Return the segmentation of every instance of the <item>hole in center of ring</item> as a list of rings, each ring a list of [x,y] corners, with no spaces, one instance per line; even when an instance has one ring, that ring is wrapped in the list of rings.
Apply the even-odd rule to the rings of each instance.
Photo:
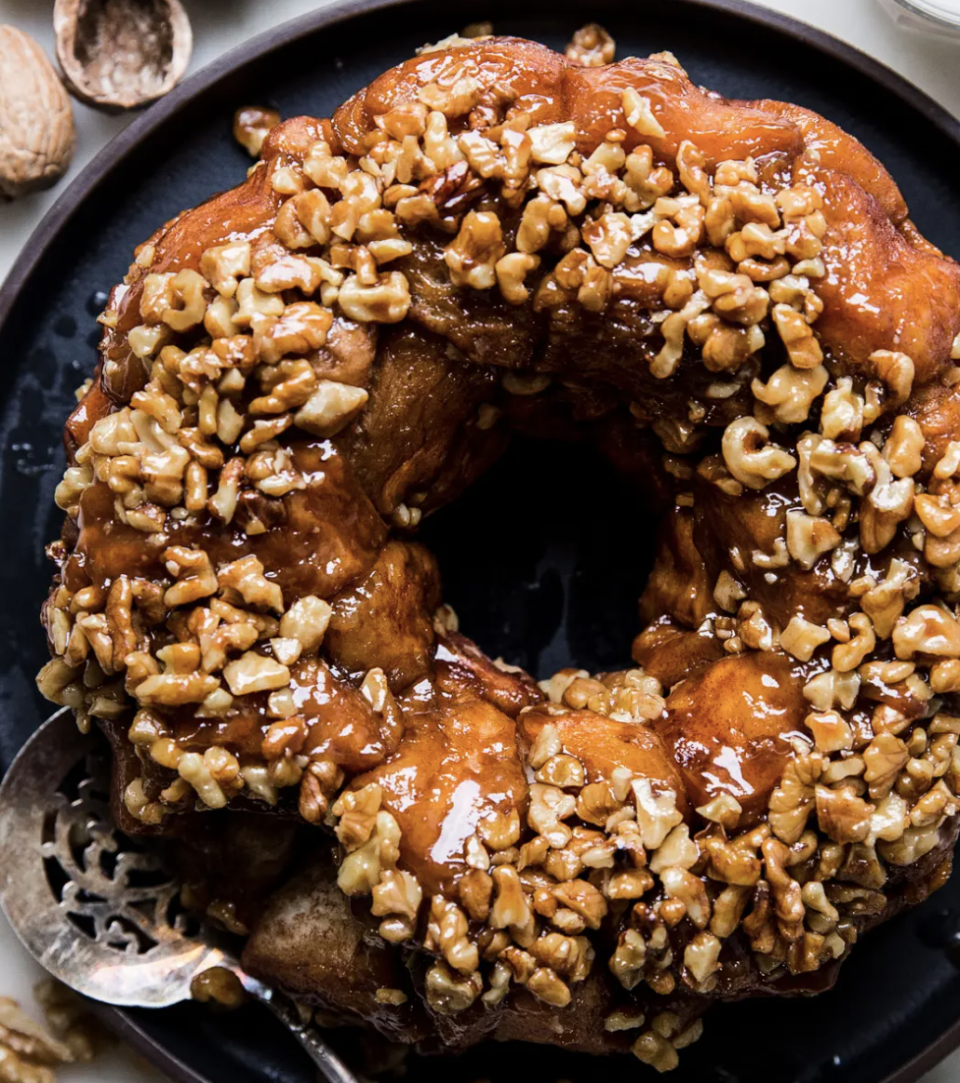
[[[417,537],[435,553],[440,565],[444,600],[456,610],[462,630],[490,656],[521,667],[540,680],[569,665],[593,672],[631,667],[631,641],[642,630],[638,602],[653,565],[659,518],[655,502],[590,446],[516,437],[505,455],[457,501],[424,521]]]

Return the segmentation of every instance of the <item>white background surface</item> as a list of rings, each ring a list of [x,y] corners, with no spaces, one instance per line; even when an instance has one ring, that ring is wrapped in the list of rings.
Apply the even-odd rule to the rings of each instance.
[[[939,36],[915,34],[897,27],[875,0],[755,0],[766,7],[795,16],[852,43],[905,75],[960,117],[960,43]],[[193,23],[195,43],[191,72],[253,35],[319,6],[318,0],[185,0]],[[65,188],[63,181],[52,191],[31,196],[11,204],[0,204],[0,276],[2,280],[45,211]],[[11,995],[32,1006],[31,987],[39,975],[0,915],[0,995]],[[57,1074],[62,1083],[156,1083],[159,1077],[119,1051],[87,1067],[66,1069]],[[67,181],[126,123],[127,117],[104,116],[75,102],[78,137],[77,153]],[[0,0],[0,23],[10,23],[32,34],[52,55],[51,0]],[[960,1083],[960,1054],[955,1055],[928,1076],[924,1083]],[[438,28],[437,38],[460,28],[455,15],[448,26]],[[590,2],[584,1],[584,22],[589,18]],[[663,41],[662,48],[670,49],[670,41]],[[543,0],[526,0],[530,5]]]

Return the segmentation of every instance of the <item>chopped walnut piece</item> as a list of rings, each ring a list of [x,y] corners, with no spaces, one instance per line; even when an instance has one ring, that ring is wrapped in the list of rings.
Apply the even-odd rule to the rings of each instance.
[[[769,442],[769,430],[752,417],[743,417],[727,425],[722,438],[722,449],[724,461],[734,478],[749,488],[759,489],[794,469],[798,461],[785,450]]]
[[[477,80],[469,75],[463,75],[451,84],[430,83],[420,89],[418,99],[432,110],[437,110],[449,118],[455,118],[469,113],[480,100],[482,89]]]
[[[727,571],[723,570],[718,577],[713,593],[714,599],[721,608],[727,612],[734,613],[738,610],[739,602],[746,597],[746,592],[740,583]]]
[[[589,928],[598,929],[609,908],[606,900],[597,888],[587,881],[580,879],[576,879],[557,884],[553,889],[554,896],[561,905],[581,916]]]
[[[233,120],[233,136],[252,158],[259,158],[264,141],[271,130],[281,123],[281,116],[274,108],[258,106],[246,106],[236,110]]]
[[[255,652],[249,650],[238,659],[229,663],[224,667],[223,674],[231,693],[236,696],[262,691],[269,691],[284,687],[290,682],[290,672],[288,667]]]
[[[829,711],[838,706],[848,710],[852,708],[857,698],[861,681],[860,675],[856,672],[840,673],[832,669],[811,679],[804,687],[803,694],[818,711]]]
[[[822,555],[836,548],[842,540],[842,536],[828,519],[810,516],[800,511],[790,511],[787,515],[787,548],[790,555],[803,569],[808,570],[815,565]]]
[[[524,283],[527,276],[539,266],[540,260],[537,256],[519,252],[509,253],[498,260],[495,266],[497,282],[503,297],[511,304],[523,304],[529,299],[529,290]]]
[[[617,947],[609,962],[610,969],[624,988],[629,990],[635,988],[642,978],[646,957],[646,943],[642,935],[635,929],[626,929],[620,936]]]
[[[307,726],[302,718],[294,716],[271,724],[263,741],[261,748],[264,758],[268,760],[275,760],[287,755],[293,755],[300,752],[307,737]]]
[[[349,275],[340,286],[337,301],[346,316],[361,323],[397,323],[406,317],[411,301],[407,278],[400,271],[391,271],[379,276],[376,284],[366,286],[361,284],[355,274]]]
[[[757,379],[752,380],[752,391],[755,398],[770,409],[763,412],[762,420],[780,422],[786,424],[796,424],[807,420],[813,403],[817,400],[827,383],[828,373],[824,366],[800,370],[790,365],[784,365],[770,376],[766,384]]]
[[[739,926],[750,897],[752,884],[745,886],[730,884],[714,899],[713,912],[709,928],[711,933],[723,940],[732,935]],[[759,862],[757,860],[756,879],[759,879]]]
[[[900,770],[906,763],[909,758],[909,752],[901,739],[889,733],[881,733],[873,739],[863,753],[865,766],[864,778],[869,787],[870,796],[875,799],[885,795],[892,787]]]
[[[665,379],[673,375],[682,358],[685,337],[688,326],[710,306],[710,300],[700,291],[692,296],[680,311],[669,314],[660,326],[664,341],[664,345],[651,363],[650,368],[651,374],[658,379]]]
[[[284,300],[275,294],[265,292],[258,287],[253,278],[242,278],[237,286],[236,293],[237,308],[232,317],[232,321],[239,327],[251,327],[258,317],[266,316],[280,317],[284,311]]]
[[[496,265],[505,252],[500,221],[495,213],[470,211],[464,218],[457,237],[444,251],[444,259],[450,271],[450,278],[455,286],[470,286],[475,289],[491,289],[496,283]]]
[[[253,554],[221,566],[216,573],[219,587],[227,601],[241,600],[248,605],[271,609],[281,614],[284,609],[282,591],[278,584],[266,578],[263,565]]]
[[[918,590],[915,571],[910,564],[898,558],[893,558],[889,565],[886,578],[866,591],[861,598],[862,609],[872,618],[875,631],[879,638],[885,639],[890,636],[905,607],[905,602],[915,597]]]
[[[868,359],[878,377],[890,391],[890,406],[899,406],[906,402],[912,391],[915,369],[912,359],[901,352],[877,350]]]
[[[692,868],[699,859],[700,853],[698,844],[690,838],[688,825],[681,824],[673,828],[660,847],[651,856],[649,864],[650,871],[658,874],[668,867]]]
[[[178,581],[165,592],[163,601],[166,606],[175,607],[188,604],[218,592],[219,585],[208,555],[200,550],[193,550],[180,546],[173,546],[164,551],[162,556],[168,571]]]
[[[816,649],[829,641],[832,636],[827,629],[807,621],[799,616],[794,616],[780,635],[779,643],[782,649],[800,661],[809,661]]]
[[[721,793],[706,804],[696,809],[697,813],[705,819],[720,824],[729,830],[735,828],[742,813],[742,808],[740,804],[731,794]]]
[[[635,215],[631,221],[634,228],[634,236],[643,235],[652,223],[651,240],[656,251],[675,259],[682,259],[693,255],[702,237],[705,216],[703,208],[695,196],[680,196],[676,197],[660,197],[654,205],[653,211],[646,215]],[[694,338],[696,340],[708,338],[705,334]],[[664,291],[664,302],[668,301],[668,292]],[[720,326],[711,320],[710,327]],[[677,297],[682,300],[685,289]]]
[[[845,643],[841,643],[833,649],[832,664],[836,672],[847,672],[856,668],[871,654],[876,645],[876,638],[871,620],[865,613],[857,613],[849,618],[849,626],[854,635]]]
[[[536,969],[525,984],[527,989],[539,999],[554,1007],[564,1008],[570,1003],[571,995],[569,988],[558,976],[554,970],[548,967],[541,967]]]
[[[960,658],[960,624],[955,617],[942,607],[931,604],[925,604],[915,608],[906,616],[898,619],[892,633],[894,649],[898,658],[911,659],[915,654],[928,655],[953,659]]]
[[[880,842],[877,847],[884,859],[891,864],[898,866],[905,866],[913,864],[939,844],[939,827],[935,825],[922,828],[908,827],[899,839],[893,842]]]
[[[894,476],[901,478],[911,477],[920,470],[922,463],[922,452],[925,442],[922,430],[915,420],[905,415],[899,415],[895,420],[889,436],[883,446],[883,457],[887,461]]]
[[[571,829],[561,822],[573,815],[576,806],[575,798],[554,786],[535,783],[530,786],[530,805],[528,811],[528,823],[537,833],[546,837],[552,846],[562,848],[571,838]]]
[[[811,328],[803,316],[788,305],[776,304],[772,311],[772,317],[787,351],[791,364],[799,369],[815,369],[821,365],[823,358],[822,349]]]
[[[154,357],[169,341],[170,335],[170,329],[164,325],[140,325],[129,330],[127,337],[131,350],[135,356],[142,359]]]
[[[331,228],[333,221],[333,212],[326,196],[320,188],[307,191],[293,197],[285,206],[291,207],[299,224],[314,244],[325,245],[331,240]]]
[[[818,754],[791,757],[785,768],[778,787],[772,792],[769,803],[769,827],[776,836],[789,845],[797,843],[803,834],[809,815],[812,810],[815,795],[813,787],[822,772],[823,756]]]
[[[589,23],[577,30],[565,50],[566,58],[573,63],[588,67],[599,67],[612,63],[615,56],[615,41],[603,27],[596,23]]]
[[[531,140],[531,155],[534,161],[549,165],[562,165],[574,150],[576,145],[576,130],[573,121],[567,121],[530,128],[527,132]]]
[[[832,788],[819,784],[816,788],[816,807],[817,819],[820,829],[833,840],[840,843],[862,842],[866,837],[869,831],[874,806],[864,801],[853,792],[842,785]]]
[[[889,544],[896,535],[898,524],[909,518],[914,507],[915,483],[911,477],[893,481],[888,466],[870,442],[860,445],[870,459],[877,481],[866,498],[860,502],[860,540],[865,551],[872,554],[879,552]]]
[[[609,1032],[616,1032],[640,1028],[645,1022],[645,1015],[637,1010],[616,1010],[604,1018],[604,1029]]]
[[[455,1014],[470,1007],[483,990],[483,981],[478,971],[468,976],[459,975],[443,962],[438,961],[427,971],[425,984],[427,1001],[432,1009],[442,1014]]]
[[[817,749],[825,753],[831,753],[849,750],[853,748],[853,732],[849,724],[835,710],[818,713],[810,713],[805,720],[805,724],[813,735]]]
[[[928,493],[923,493],[915,497],[914,510],[926,530],[936,538],[948,538],[960,529],[960,509],[950,503],[945,493],[938,497]]]
[[[683,818],[676,804],[676,796],[673,790],[665,789],[660,792],[655,792],[650,779],[634,779],[631,785],[636,804],[636,816],[643,845],[649,850],[656,850],[664,841],[671,830],[681,822]]]
[[[300,427],[318,436],[327,437],[335,435],[350,423],[364,407],[369,396],[365,389],[330,380],[322,380],[307,400],[294,414],[294,421]]]
[[[78,1060],[88,1060],[93,1057],[86,1042],[86,1056],[82,1047],[75,1053],[71,1046],[55,1037],[22,1010],[17,1002],[7,997],[0,997],[0,1077],[7,1083],[54,1083],[53,1066]]]
[[[260,359],[269,364],[275,364],[291,354],[308,353],[324,345],[333,321],[332,313],[314,302],[296,302],[285,307],[282,316],[276,318],[268,317],[258,322],[255,340],[259,348]]]
[[[176,273],[170,282],[170,296],[169,305],[161,314],[162,321],[175,332],[182,332],[202,323],[206,308],[204,292],[206,281],[197,271],[185,269]]]
[[[424,895],[415,877],[408,873],[395,870],[386,870],[380,877],[379,883],[372,889],[373,901],[370,912],[376,917],[384,917],[401,918],[407,932],[403,939],[413,936],[418,910]],[[399,939],[400,923],[392,921],[388,940],[396,943]]]
[[[495,897],[489,918],[490,927],[496,929],[521,928],[527,924],[531,917],[529,905],[523,892],[516,869],[510,865],[498,865],[491,874],[495,884]]]
[[[577,815],[585,822],[600,825],[606,824],[608,817],[622,808],[623,802],[616,797],[608,783],[590,783],[582,788],[577,797],[576,808]]]
[[[363,826],[363,832],[351,841],[355,843],[341,865],[338,874],[338,885],[344,893],[351,896],[369,894],[380,881],[382,871],[394,868],[399,856],[400,829],[394,817],[383,809],[375,812],[361,812],[358,819]],[[349,840],[342,816],[337,836]],[[334,816],[342,806],[340,798],[333,808]],[[379,787],[374,787],[375,791],[379,792]]]
[[[584,223],[581,232],[583,238],[590,248],[596,261],[602,266],[608,268],[615,268],[624,258],[633,236],[629,218],[623,213],[608,213]]]
[[[208,249],[201,255],[200,266],[201,272],[222,297],[233,297],[237,290],[239,280],[250,275],[250,259],[251,247],[248,241],[233,241],[226,244]]]
[[[953,659],[936,663],[930,670],[930,682],[932,690],[939,694],[960,691],[960,660]]]
[[[556,726],[551,723],[546,723],[540,730],[529,751],[527,761],[534,770],[538,770],[549,760],[562,752],[563,746]],[[552,682],[541,682],[541,687]],[[553,702],[559,702],[561,694]],[[551,679],[553,683],[557,681],[557,677]],[[549,693],[554,700],[552,689]],[[569,684],[575,678],[571,677]]]
[[[152,801],[147,797],[141,777],[130,782],[124,790],[123,799],[124,808],[135,820],[148,825],[155,825],[160,824],[169,811],[158,801]]]
[[[496,813],[481,820],[477,826],[477,832],[485,844],[491,849],[497,851],[504,851],[513,846],[520,839],[520,820],[518,811],[514,808],[507,813]]]
[[[663,138],[666,133],[654,114],[650,100],[631,87],[626,87],[622,93],[622,108],[627,122],[642,138]]]
[[[669,898],[676,899],[684,905],[686,915],[698,929],[704,929],[709,922],[711,914],[711,904],[702,880],[690,872],[679,867],[671,867],[663,870],[660,875],[664,890]]]
[[[699,987],[703,987],[708,980],[720,967],[719,957],[722,946],[721,940],[708,931],[701,931],[690,941],[685,949],[683,959],[684,965],[690,973]]]
[[[849,377],[841,377],[837,382],[837,386],[824,397],[821,412],[820,427],[823,435],[832,440],[844,439],[853,441],[859,439],[864,423],[864,405],[863,398],[853,390],[853,380]]]
[[[231,754],[222,749],[210,748],[202,755],[193,752],[185,753],[179,758],[177,769],[180,777],[194,789],[202,802],[209,808],[223,808],[227,804],[228,795],[224,787],[231,788],[228,784],[239,776],[239,765]],[[228,757],[234,769],[229,775],[225,775],[219,762],[220,756]]]
[[[537,772],[536,777],[537,781],[561,788],[574,788],[579,789],[584,785],[585,779],[584,768],[578,759],[568,755],[557,755],[548,760]]]
[[[93,468],[89,465],[85,464],[80,466],[68,467],[65,471],[62,479],[58,484],[55,491],[55,503],[72,518],[76,519],[79,512],[79,500],[82,495],[93,483],[95,479]]]
[[[322,642],[333,610],[329,603],[311,594],[297,600],[283,615],[280,622],[280,635],[298,640],[304,653],[309,654],[315,652]]]
[[[450,967],[464,974],[475,973],[479,964],[479,953],[476,944],[467,939],[468,924],[466,915],[456,904],[440,896],[435,896],[431,902],[430,917],[425,943],[428,950],[439,950]]]

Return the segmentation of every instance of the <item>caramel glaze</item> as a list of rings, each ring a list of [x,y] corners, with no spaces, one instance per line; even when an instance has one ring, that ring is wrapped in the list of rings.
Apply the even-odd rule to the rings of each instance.
[[[334,871],[319,854],[295,879],[272,893],[264,918],[258,922],[244,952],[244,966],[250,973],[281,985],[310,1003],[318,1002],[373,1023],[387,1035],[406,1042],[418,1041],[421,1048],[447,1053],[467,1048],[488,1037],[503,1041],[543,1042],[596,1055],[629,1048],[632,1032],[608,1032],[603,1021],[618,1004],[616,991],[599,967],[571,988],[571,1004],[561,1012],[519,988],[512,995],[509,1010],[491,1012],[478,1005],[454,1015],[420,1012],[416,995],[400,1010],[385,1011],[375,1000],[375,988],[386,985],[417,994],[422,982],[415,968],[407,968],[379,937],[370,936],[360,914],[350,913],[345,897],[335,888]],[[824,991],[834,985],[840,965],[831,963],[810,974],[786,977],[758,987],[748,947],[735,937],[728,940],[720,979],[723,995],[731,999],[754,993],[793,995]],[[940,848],[921,858],[908,881],[887,884],[888,906],[880,913],[864,917],[863,932],[901,910],[918,904],[949,875],[949,863]],[[674,1012],[686,1025],[704,1011],[709,1001],[679,992],[665,996],[653,993],[641,985],[632,994],[634,1008],[648,1013]],[[943,844],[947,851],[954,844],[959,823],[952,821]],[[405,1014],[412,1005],[416,1015]]]
[[[356,789],[375,781],[383,788],[383,806],[393,813],[401,828],[401,856],[407,868],[416,875],[426,894],[451,893],[459,876],[465,872],[464,845],[482,820],[494,814],[526,809],[527,783],[517,741],[517,727],[512,715],[540,693],[510,678],[488,691],[469,660],[463,658],[463,644],[442,642],[438,645],[434,679],[422,679],[411,686],[399,700],[404,719],[404,735],[396,754],[386,763],[354,779]]]
[[[383,669],[393,691],[398,692],[431,673],[434,635],[429,615],[440,603],[440,582],[435,560],[423,546],[392,540],[385,545],[371,571],[338,596],[326,637],[326,644],[331,660],[343,670],[361,678],[371,668],[378,666]]]
[[[340,676],[380,664],[396,692],[431,673],[434,644],[428,616],[439,595],[435,569],[423,551],[389,542],[382,518],[412,493],[425,492],[425,512],[451,500],[500,453],[506,440],[502,426],[482,432],[473,421],[480,403],[501,403],[496,366],[561,374],[563,383],[532,405],[504,402],[514,427],[536,432],[555,427],[559,416],[593,427],[590,436],[622,466],[649,467],[648,436],[625,424],[621,402],[650,403],[651,415],[684,418],[691,400],[705,407],[705,426],[718,430],[743,411],[750,395],[748,378],[738,393],[717,403],[703,395],[711,376],[691,355],[667,387],[648,373],[658,331],[651,316],[662,301],[656,270],[687,265],[635,244],[618,272],[622,289],[602,318],[573,305],[542,315],[507,305],[497,293],[454,289],[441,269],[442,240],[425,239],[402,263],[415,300],[408,321],[396,329],[363,328],[341,317],[313,361],[325,376],[368,385],[371,400],[356,422],[333,441],[292,443],[311,476],[310,487],[274,501],[270,531],[250,538],[239,529],[170,529],[165,544],[203,545],[217,562],[254,552],[289,597],[311,592],[336,601],[326,655]],[[685,133],[711,163],[754,155],[767,179],[790,174],[815,185],[825,197],[827,278],[816,284],[826,308],[817,325],[833,371],[865,374],[868,353],[895,340],[917,363],[916,385],[929,385],[946,364],[960,320],[960,276],[955,266],[905,229],[906,207],[887,171],[855,140],[815,114],[777,102],[735,103],[703,93],[670,63],[633,59],[598,70],[568,67],[551,51],[528,42],[502,40],[425,55],[388,72],[343,106],[330,122],[297,117],[269,133],[263,156],[271,166],[302,160],[312,142],[325,137],[335,150],[358,151],[374,120],[453,66],[474,65],[483,86],[510,86],[512,102],[504,116],[529,111],[535,124],[574,119],[582,152],[590,152],[610,127],[623,127],[629,150],[640,138],[622,119],[621,90],[630,84],[656,103],[666,133]],[[717,643],[695,631],[717,609],[710,591],[729,554],[740,554],[747,593],[784,624],[795,611],[816,622],[843,612],[845,591],[830,570],[792,571],[770,584],[748,558],[754,548],[768,552],[788,510],[801,506],[790,484],[734,498],[695,480],[696,509],[675,508],[665,516],[660,553],[641,606],[647,629],[634,646],[634,657],[669,686],[690,675],[671,734],[689,725],[700,742],[711,727],[722,745],[729,714],[740,716],[744,703],[714,700],[721,687],[693,678],[716,659]],[[266,252],[279,199],[268,184],[269,169],[255,169],[244,185],[176,218],[153,237],[152,272],[198,266],[203,250],[231,238],[245,237]],[[106,585],[121,571],[157,578],[161,545],[151,550],[144,535],[113,521],[110,494],[98,484],[82,498],[79,537],[62,570],[72,591],[90,582]],[[131,355],[124,336],[138,321],[143,269],[136,265],[109,303],[117,322],[105,330],[100,377],[69,420],[68,443],[76,447],[96,420],[143,385],[143,366]],[[955,426],[957,395],[934,384],[917,392],[911,408],[932,444],[931,463]],[[769,744],[774,717],[793,727],[803,706],[796,680],[777,687],[776,702],[794,701],[765,721],[761,741]],[[650,139],[657,159],[674,164],[678,136]],[[696,777],[695,758],[683,752],[684,776],[699,794],[713,783]],[[754,759],[748,730],[743,742],[730,744],[742,772]],[[750,782],[759,808],[774,781],[772,768]],[[695,708],[700,694],[712,703],[709,714]],[[891,553],[872,559],[881,573]],[[503,214],[507,237],[518,224]]]
[[[653,623],[666,613],[688,628],[695,628],[711,617],[722,614],[712,593],[720,571],[731,566],[746,584],[750,597],[759,601],[778,626],[783,627],[797,614],[818,625],[835,616],[845,616],[856,608],[847,595],[847,581],[859,575],[874,575],[881,579],[893,558],[912,563],[922,584],[927,585],[929,574],[911,545],[896,542],[878,554],[859,553],[853,570],[842,579],[829,561],[821,561],[807,572],[792,564],[786,569],[768,569],[753,562],[753,551],[772,555],[774,539],[784,537],[787,512],[802,507],[794,484],[774,484],[759,493],[746,492],[737,497],[728,496],[710,484],[691,485],[696,495],[695,508],[676,507],[662,525],[662,539],[653,571],[641,601],[641,613],[646,623]],[[634,649],[634,658],[653,672],[659,665],[648,642],[642,637]]]
[[[291,667],[291,688],[299,716],[305,719],[308,729],[303,752],[323,757],[351,772],[362,771],[382,761],[387,753],[395,750],[397,742],[358,691],[342,678],[338,679],[322,661],[312,658],[299,661]],[[271,722],[266,713],[267,697],[261,693],[252,707],[218,719],[196,719],[188,709],[179,714],[175,726],[178,743],[189,749],[202,749],[210,745],[221,745],[235,750],[243,759],[245,754],[253,759],[259,756],[264,733]]]
[[[668,698],[665,718],[654,725],[680,770],[690,805],[700,806],[725,793],[735,798],[744,810],[743,827],[765,814],[770,794],[782,775],[784,757],[790,754],[789,734],[802,732],[808,706],[801,693],[810,672],[779,653],[759,652],[720,659],[697,676],[682,682]]]
[[[120,574],[158,579],[163,576],[161,553],[170,545],[197,546],[207,551],[214,563],[230,561],[253,552],[258,557],[287,596],[294,597],[312,593],[329,597],[368,571],[376,563],[388,531],[351,475],[349,465],[330,441],[296,441],[290,443],[295,463],[307,479],[307,486],[275,502],[249,489],[241,499],[241,510],[229,528],[213,519],[200,526],[184,526],[171,518],[164,534],[146,536],[114,518],[113,495],[105,484],[96,483],[83,494],[78,521],[79,534],[74,551],[63,566],[64,583],[73,591],[91,584],[107,587]],[[266,532],[249,536],[242,529],[251,516],[266,517]]]
[[[384,520],[404,501],[430,512],[457,496],[502,450],[510,427],[553,435],[576,428],[635,478],[645,478],[652,508],[667,500],[660,551],[640,608],[646,629],[634,643],[634,657],[672,689],[665,716],[641,737],[586,711],[552,719],[586,765],[636,762],[638,770],[673,786],[690,809],[725,791],[758,816],[774,788],[790,734],[803,726],[803,681],[825,661],[799,668],[779,652],[725,659],[716,640],[696,630],[717,611],[711,588],[728,560],[741,572],[745,588],[780,624],[797,612],[816,622],[845,613],[845,592],[825,560],[815,571],[766,574],[748,559],[753,550],[769,551],[788,510],[802,506],[791,483],[732,499],[697,478],[679,483],[659,470],[651,436],[634,424],[667,417],[686,422],[691,403],[703,409],[702,453],[732,418],[748,413],[757,360],[743,365],[735,394],[717,401],[704,393],[713,377],[690,352],[671,381],[655,380],[648,365],[660,342],[653,312],[662,307],[661,268],[689,267],[635,241],[618,273],[622,288],[602,317],[571,305],[541,313],[508,305],[497,292],[454,288],[442,262],[443,237],[424,237],[398,266],[409,280],[414,303],[404,324],[383,331],[338,317],[325,346],[310,357],[322,375],[368,387],[371,399],[356,421],[333,440],[289,442],[310,480],[308,488],[271,502],[270,530],[259,537],[208,523],[198,528],[171,527],[161,545],[113,521],[110,494],[99,484],[83,494],[78,531],[67,527],[61,574],[71,590],[125,573],[160,578],[159,552],[167,544],[201,545],[217,562],[255,553],[289,602],[309,592],[331,600],[334,612],[322,662],[294,666],[295,696],[310,723],[309,744],[357,775],[354,786],[377,780],[403,831],[403,858],[429,892],[449,890],[462,870],[462,844],[485,811],[525,807],[526,785],[515,717],[542,697],[527,677],[504,673],[462,638],[437,639],[429,619],[440,592],[433,560],[419,547],[391,539]],[[830,374],[871,378],[870,352],[895,344],[915,361],[914,395],[908,407],[925,434],[927,471],[960,423],[958,394],[940,385],[960,323],[960,271],[911,227],[902,197],[884,168],[856,140],[809,111],[775,102],[735,103],[695,88],[680,69],[663,61],[630,59],[604,68],[579,68],[539,45],[505,37],[422,55],[382,75],[326,120],[298,117],[272,130],[263,147],[264,161],[241,186],[179,216],[152,237],[145,258],[111,294],[97,379],[66,425],[68,450],[77,448],[93,424],[144,384],[144,368],[127,346],[146,273],[197,266],[203,250],[235,237],[252,241],[254,265],[276,244],[270,229],[281,200],[268,184],[274,167],[300,161],[320,137],[336,152],[362,153],[375,117],[415,98],[420,88],[453,70],[476,77],[484,93],[472,119],[504,120],[526,111],[535,125],[573,119],[584,155],[614,126],[625,131],[628,151],[641,140],[622,114],[621,90],[630,85],[651,100],[667,135],[646,138],[658,162],[674,166],[680,138],[692,139],[712,167],[722,160],[754,157],[764,182],[793,179],[814,185],[825,199],[824,278],[813,283],[825,306],[817,326]],[[267,723],[262,710],[211,721],[178,718],[178,734],[188,745],[223,743],[252,754]],[[356,690],[354,676],[373,665],[382,666],[399,698],[401,725],[380,726]],[[534,405],[503,394],[496,370],[522,369],[556,377]],[[852,575],[882,574],[894,553],[889,549],[871,558],[861,554]],[[484,430],[475,421],[481,404],[498,406],[508,424]],[[115,740],[122,776],[131,777],[131,746]],[[528,742],[543,718],[536,710],[521,721],[521,739]],[[676,491],[695,493],[695,510],[672,505]],[[781,362],[773,342],[763,355],[765,373]],[[509,242],[518,216],[498,207]],[[894,693],[880,688],[869,693],[881,702]]]
[[[546,723],[552,724],[557,729],[564,747],[583,764],[588,783],[609,779],[613,770],[620,765],[628,768],[634,777],[650,779],[658,789],[671,789],[678,794],[678,808],[685,813],[689,810],[678,764],[683,765],[679,759],[672,758],[659,734],[655,730],[629,723],[616,721],[588,710],[569,710],[566,714],[543,708],[535,708],[522,716],[519,727],[528,750]]]
[[[455,71],[462,77],[472,76],[489,89],[489,108],[510,103],[501,116],[529,113],[533,126],[571,120],[576,124],[579,151],[589,154],[613,127],[626,131],[625,150],[647,141],[623,120],[622,89],[632,86],[651,101],[666,133],[651,144],[659,158],[672,165],[681,141],[687,137],[703,150],[711,167],[726,159],[760,158],[772,163],[786,164],[803,150],[802,134],[795,125],[743,104],[735,105],[695,87],[678,67],[661,61],[632,58],[601,68],[584,68],[566,63],[559,54],[534,42],[506,37],[483,42],[482,48],[466,45],[411,59],[378,77],[364,90],[355,95],[336,112],[331,123],[342,147],[351,153],[364,153],[363,137],[374,128],[374,118],[416,98],[420,88]]]

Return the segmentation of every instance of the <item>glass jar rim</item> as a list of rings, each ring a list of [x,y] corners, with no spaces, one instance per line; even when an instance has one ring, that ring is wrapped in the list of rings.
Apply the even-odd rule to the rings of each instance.
[[[896,4],[907,11],[920,17],[934,24],[953,30],[960,28],[960,9],[953,15],[943,9],[933,0],[893,0]]]

